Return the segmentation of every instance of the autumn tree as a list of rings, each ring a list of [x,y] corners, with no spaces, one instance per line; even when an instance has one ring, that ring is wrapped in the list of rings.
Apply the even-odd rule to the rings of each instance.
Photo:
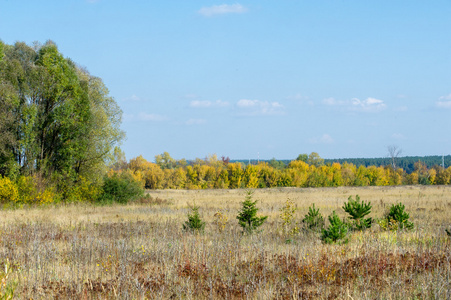
[[[319,167],[323,165],[324,163],[324,159],[320,157],[318,153],[314,152],[311,152],[308,157],[307,162],[307,163],[316,167]]]

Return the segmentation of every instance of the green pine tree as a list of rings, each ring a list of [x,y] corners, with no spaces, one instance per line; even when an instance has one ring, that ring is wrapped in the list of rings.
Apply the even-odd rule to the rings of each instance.
[[[201,220],[201,219],[198,211],[199,207],[195,205],[191,208],[191,212],[188,213],[188,221],[186,221],[183,225],[183,229],[187,231],[196,232],[203,232],[203,231],[205,227],[205,222]]]
[[[372,218],[363,218],[371,213],[372,206],[370,202],[366,203],[362,200],[361,202],[358,194],[354,200],[351,195],[348,199],[348,202],[345,202],[342,208],[350,215],[349,219],[353,220],[353,228],[359,230],[363,230],[367,228],[370,228],[373,221]]]
[[[239,220],[239,224],[243,229],[244,232],[251,233],[254,231],[264,223],[268,216],[257,217],[258,208],[256,206],[257,200],[253,201],[252,200],[253,191],[248,191],[244,201],[242,203],[242,207],[238,214],[237,219]]]

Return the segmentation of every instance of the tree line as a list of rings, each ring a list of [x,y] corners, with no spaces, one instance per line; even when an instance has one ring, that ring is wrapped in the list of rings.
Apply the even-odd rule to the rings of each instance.
[[[141,156],[134,158],[127,163],[123,155],[118,157],[109,174],[127,173],[141,183],[144,188],[151,189],[202,189],[225,188],[260,188],[283,187],[326,187],[349,186],[379,186],[413,184],[449,184],[451,179],[451,167],[445,168],[438,166],[430,168],[420,161],[415,163],[414,171],[410,173],[399,167],[395,169],[390,165],[382,166],[357,166],[352,163],[327,163],[316,153],[299,157],[295,160],[290,161],[286,167],[273,166],[267,162],[260,162],[256,164],[245,164],[241,162],[232,162],[222,159],[218,159],[216,155],[211,155],[203,159],[197,159],[193,161],[182,160],[178,161],[173,158],[166,152],[156,157],[155,163],[148,161]]]
[[[396,158],[397,167],[402,168],[405,172],[409,174],[415,171],[415,164],[420,162],[428,168],[433,168],[437,166],[442,166],[442,161],[443,159],[445,169],[451,166],[451,155],[442,156],[436,155],[434,156],[408,156]],[[366,167],[373,166],[377,167],[391,165],[391,158],[387,157],[381,157],[379,158],[353,158],[331,159],[324,159],[324,164],[341,163],[339,164],[347,163],[351,163],[358,167],[362,165]],[[278,160],[273,158],[270,160],[259,160],[263,162],[266,162],[270,165],[279,169],[287,167],[291,160]],[[231,162],[239,162],[244,164],[248,164],[250,160],[231,160]],[[258,163],[255,161],[250,161],[250,163]]]

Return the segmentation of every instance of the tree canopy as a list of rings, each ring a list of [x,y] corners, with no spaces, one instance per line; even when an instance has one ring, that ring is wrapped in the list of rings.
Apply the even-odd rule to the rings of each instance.
[[[42,45],[29,46],[21,42],[9,46],[0,41],[0,132],[0,175],[11,177],[36,174],[55,181],[62,179],[67,183],[75,183],[81,177],[91,182],[95,182],[103,176],[105,168],[115,146],[123,139],[124,135],[120,128],[122,112],[101,79],[92,75],[69,59],[64,57],[53,42],[49,41]]]

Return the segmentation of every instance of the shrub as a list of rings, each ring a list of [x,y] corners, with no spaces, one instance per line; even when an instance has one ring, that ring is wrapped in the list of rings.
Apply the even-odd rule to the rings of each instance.
[[[315,204],[313,204],[313,205],[309,207],[309,212],[307,213],[302,221],[303,222],[306,229],[316,232],[320,232],[323,230],[325,222],[323,217],[319,212],[319,208],[315,210]]]
[[[0,174],[0,203],[6,203],[11,202],[15,203],[19,200],[19,196],[18,189],[15,183],[11,181],[8,177],[2,177]]]
[[[256,206],[257,200],[252,202],[252,198],[253,192],[248,190],[244,201],[242,203],[242,207],[238,214],[237,219],[239,220],[239,224],[243,229],[244,232],[251,233],[263,224],[267,218],[267,216],[257,217],[258,208]]]
[[[72,202],[76,202],[95,201],[98,199],[102,192],[102,188],[97,183],[88,181],[85,177],[79,175],[77,182],[68,189],[70,193],[67,193],[67,197],[66,201]]]
[[[389,211],[383,219],[379,221],[379,225],[386,230],[392,230],[392,231],[400,229],[406,229],[410,230],[414,228],[414,224],[409,221],[409,214],[404,211],[405,207],[402,203],[397,203],[399,204],[394,204],[390,207]]]
[[[195,205],[191,207],[191,212],[188,213],[188,219],[183,226],[183,229],[187,231],[196,232],[203,232],[205,225],[205,221],[204,223],[201,219],[198,211],[199,207]]]
[[[17,179],[17,184],[19,195],[19,202],[23,204],[38,205],[53,203],[56,198],[56,194],[53,187],[48,187],[44,188],[44,184],[40,183],[36,177],[28,176],[22,176]]]
[[[285,204],[280,210],[280,216],[279,216],[282,221],[282,226],[284,234],[287,234],[291,236],[295,234],[299,233],[299,228],[296,223],[297,222],[294,222],[294,226],[292,226],[294,219],[294,215],[297,209],[295,206],[293,201],[289,199],[287,199]]]
[[[98,199],[102,203],[111,203],[116,202],[124,204],[131,200],[133,200],[144,195],[144,191],[139,181],[134,180],[130,174],[124,173],[118,174],[114,173],[111,177],[106,177],[103,184],[102,189],[102,193]]]
[[[220,233],[224,231],[226,226],[228,223],[228,219],[226,215],[221,211],[217,211],[214,216],[215,218],[214,223],[217,227]]]
[[[363,230],[367,228],[370,228],[373,221],[372,218],[363,218],[371,213],[371,209],[372,207],[370,202],[366,203],[362,200],[361,202],[359,195],[356,195],[356,199],[354,200],[351,195],[348,199],[348,202],[345,202],[342,208],[350,215],[349,217],[352,221],[352,227],[357,230]]]
[[[321,238],[324,242],[328,244],[335,243],[343,239],[340,243],[347,243],[348,239],[343,240],[345,237],[346,237],[348,229],[346,224],[336,215],[335,211],[333,211],[333,214],[328,217],[328,219],[330,223],[328,229],[323,229]]]

